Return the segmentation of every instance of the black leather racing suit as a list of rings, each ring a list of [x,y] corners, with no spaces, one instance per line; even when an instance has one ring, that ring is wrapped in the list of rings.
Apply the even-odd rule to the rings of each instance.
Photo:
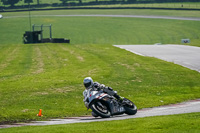
[[[108,87],[103,84],[97,83],[99,82],[94,82],[93,87],[92,85],[92,89],[93,89],[97,91],[104,90],[102,91],[110,95],[115,97],[116,99],[120,99],[120,96],[110,87]]]
[[[89,89],[92,89],[94,91],[98,91],[103,90],[103,92],[109,94],[110,96],[114,96],[116,99],[120,100],[120,96],[114,91],[113,90],[111,87],[108,87],[103,84],[97,83],[99,82],[94,82],[93,86]],[[83,92],[84,99],[83,100],[85,104],[86,108],[88,106],[88,102],[89,102],[87,98],[87,90],[86,88]]]

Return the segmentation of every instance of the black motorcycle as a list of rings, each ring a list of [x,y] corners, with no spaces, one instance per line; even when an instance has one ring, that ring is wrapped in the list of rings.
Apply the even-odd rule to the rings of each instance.
[[[133,102],[125,98],[120,102],[115,98],[114,97],[107,94],[102,91],[89,91],[88,94],[88,98],[89,102],[88,109],[90,108],[92,110],[92,114],[94,117],[98,117],[99,116],[103,118],[109,118],[111,116],[116,115],[120,115],[125,113],[129,115],[135,115],[137,112],[137,108]]]

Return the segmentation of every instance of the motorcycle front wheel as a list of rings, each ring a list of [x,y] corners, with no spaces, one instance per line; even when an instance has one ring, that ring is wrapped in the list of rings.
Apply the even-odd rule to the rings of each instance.
[[[94,113],[103,118],[109,118],[111,116],[111,112],[110,112],[108,107],[106,103],[102,101],[98,101],[94,103],[90,106],[90,107]]]
[[[124,103],[125,104],[124,107],[126,112],[125,113],[129,115],[135,115],[137,112],[137,108],[135,104],[131,101],[128,99],[124,98],[123,104]]]

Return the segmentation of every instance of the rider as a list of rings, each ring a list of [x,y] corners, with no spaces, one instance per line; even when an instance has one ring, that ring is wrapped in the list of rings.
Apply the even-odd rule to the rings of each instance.
[[[104,90],[102,91],[110,95],[115,97],[119,102],[122,102],[124,98],[120,96],[114,91],[113,90],[111,87],[108,87],[103,84],[101,84],[97,82],[93,82],[93,79],[90,77],[86,77],[83,81],[83,83],[86,89],[83,91],[83,95],[84,97],[83,101],[85,102],[85,106],[88,107],[88,102],[89,102],[87,98],[87,90],[90,89],[95,90],[93,91],[97,91]]]

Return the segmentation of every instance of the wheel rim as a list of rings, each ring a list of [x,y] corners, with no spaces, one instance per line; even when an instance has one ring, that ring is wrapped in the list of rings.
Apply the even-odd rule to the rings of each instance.
[[[95,104],[94,107],[100,112],[104,114],[108,114],[109,112],[106,106],[102,104],[99,102]]]

